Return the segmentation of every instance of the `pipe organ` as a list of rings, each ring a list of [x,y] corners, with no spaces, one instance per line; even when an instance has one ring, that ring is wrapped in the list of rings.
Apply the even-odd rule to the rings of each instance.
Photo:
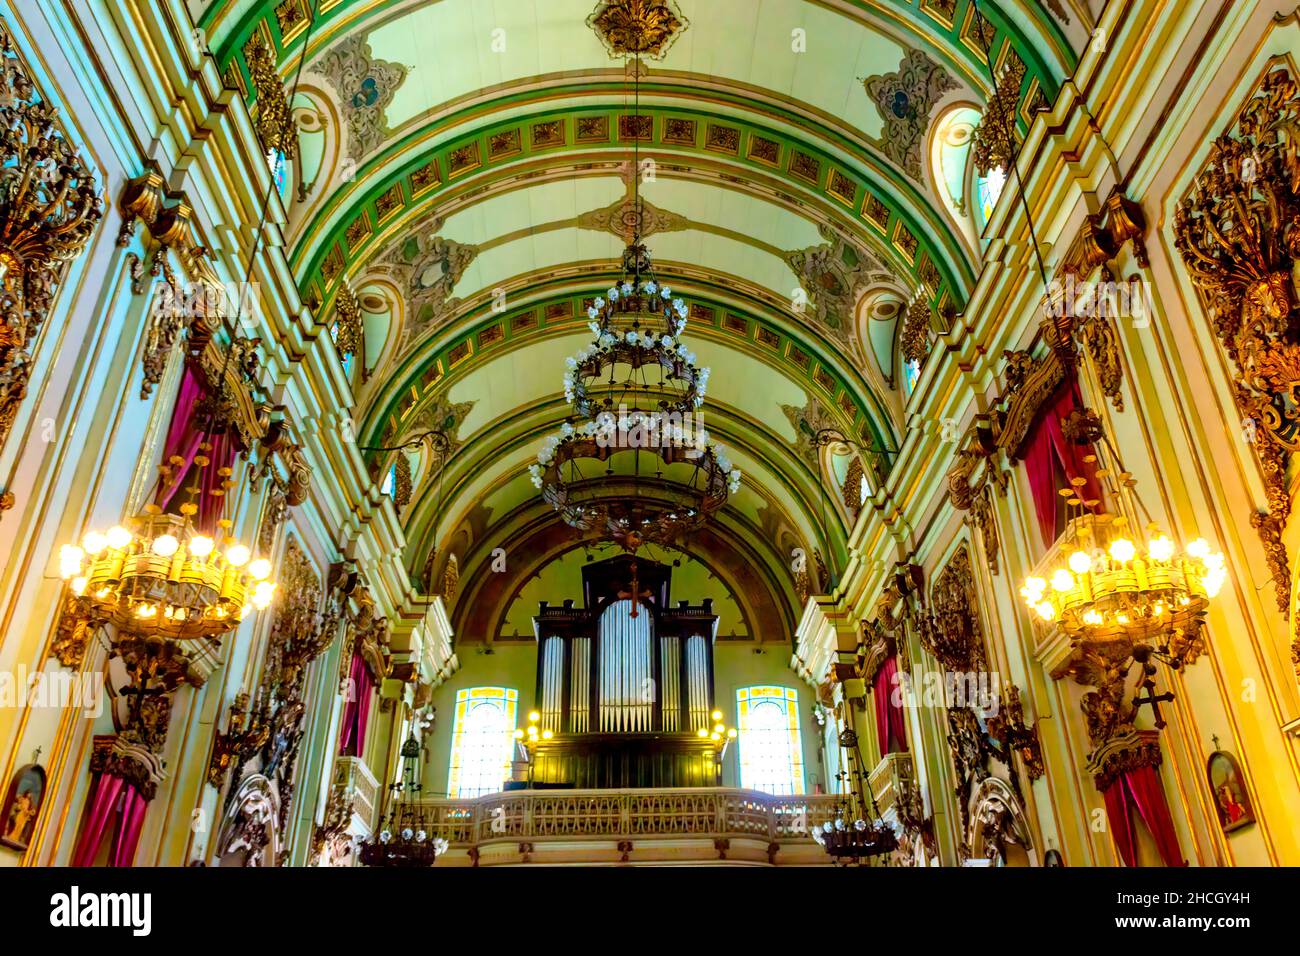
[[[713,645],[718,621],[709,598],[697,605],[670,602],[671,566],[623,556],[587,565],[583,570],[583,607],[575,607],[572,598],[557,607],[543,601],[534,620],[538,651],[536,698],[543,728],[553,731],[553,738],[528,745],[533,786],[602,788],[631,787],[712,786],[717,783],[714,747],[697,731],[710,728],[713,708]]]

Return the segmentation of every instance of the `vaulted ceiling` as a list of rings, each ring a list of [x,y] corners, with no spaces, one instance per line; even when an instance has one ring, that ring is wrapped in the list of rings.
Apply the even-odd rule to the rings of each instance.
[[[444,470],[428,457],[415,462],[416,488],[402,515],[414,578],[439,580],[448,554],[457,554],[463,587],[452,616],[461,639],[491,638],[504,628],[510,601],[574,545],[529,481],[527,466],[567,413],[561,383],[565,358],[589,342],[585,303],[612,284],[633,218],[634,154],[640,163],[641,226],[660,274],[691,307],[686,338],[713,372],[705,418],[745,474],[744,486],[690,553],[737,602],[750,636],[788,639],[798,613],[790,552],[842,554],[850,515],[825,492],[808,434],[828,424],[857,440],[887,470],[904,420],[895,344],[904,305],[920,297],[936,314],[960,312],[981,268],[978,233],[953,210],[931,160],[933,124],[955,109],[982,111],[1001,66],[1023,66],[1020,120],[1049,102],[1073,66],[1081,28],[1062,4],[1018,0],[443,0],[192,0],[192,12],[228,83],[258,108],[248,58],[258,42],[271,50],[284,85],[293,88],[302,146],[283,194],[286,241],[304,299],[327,327],[344,284],[358,296],[366,322],[366,354],[350,368],[359,445],[391,447],[427,427],[446,427],[455,440]],[[664,15],[661,41],[635,67],[610,26],[637,10]],[[392,457],[376,452],[377,472]]]

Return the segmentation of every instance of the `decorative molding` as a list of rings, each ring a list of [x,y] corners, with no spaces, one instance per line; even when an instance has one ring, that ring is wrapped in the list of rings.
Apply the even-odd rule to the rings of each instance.
[[[28,350],[48,315],[68,262],[82,254],[103,216],[103,197],[85,160],[67,138],[59,120],[58,111],[37,89],[6,25],[0,20],[0,120],[4,133],[0,146],[0,447],[6,442],[25,396],[34,361]]]
[[[980,175],[986,175],[992,170],[998,168],[1009,170],[1020,147],[1016,127],[1020,101],[1020,92],[1025,74],[1025,65],[1017,58],[1010,58],[997,78],[994,91],[985,108],[983,115],[972,133],[972,147],[975,167]]]
[[[334,337],[335,346],[340,357],[357,356],[364,367],[364,328],[359,304],[350,286],[345,282],[336,295],[334,303],[336,331]]]
[[[922,177],[924,144],[932,110],[945,93],[959,87],[945,69],[920,50],[907,50],[896,72],[869,77],[863,81],[864,90],[877,107],[883,120],[882,147],[885,154],[917,181]]]
[[[921,633],[921,645],[935,657],[945,670],[963,673],[986,670],[986,654],[978,610],[978,595],[967,544],[963,543],[935,580],[930,594],[930,614]]]
[[[297,151],[297,128],[292,115],[292,110],[283,84],[277,72],[273,53],[259,30],[245,49],[247,63],[255,92],[256,117],[254,123],[259,140],[267,154],[280,153],[286,161],[293,159]]]
[[[682,14],[675,0],[601,0],[587,21],[587,25],[594,30],[611,57],[620,58],[629,56],[662,59],[676,39],[689,27],[689,23]]]
[[[1300,117],[1300,100],[1295,79],[1285,66],[1271,70],[1240,114],[1236,131],[1227,131],[1213,143],[1207,163],[1188,194],[1174,209],[1175,245],[1206,308],[1214,330],[1235,371],[1236,400],[1260,460],[1268,508],[1250,517],[1265,546],[1279,611],[1285,614],[1291,605],[1291,582],[1287,558],[1279,543],[1291,506],[1287,482],[1288,457],[1300,448],[1300,410],[1294,398],[1300,383],[1300,303],[1295,273],[1300,246],[1295,230],[1300,217],[1300,139],[1296,132]]]
[[[389,134],[385,113],[399,88],[408,76],[409,69],[401,64],[375,58],[368,37],[354,34],[346,36],[328,49],[311,68],[324,76],[335,89],[348,132],[346,156],[357,162],[381,146]]]

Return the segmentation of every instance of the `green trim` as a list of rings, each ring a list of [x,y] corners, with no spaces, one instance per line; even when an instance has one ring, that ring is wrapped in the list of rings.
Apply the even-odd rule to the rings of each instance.
[[[386,377],[396,383],[382,406],[372,408],[360,430],[362,444],[383,444],[400,434],[403,419],[410,419],[421,406],[503,350],[502,346],[535,336],[569,334],[586,328],[586,301],[604,293],[606,285],[585,291],[543,298],[526,305],[482,318],[433,350],[413,350]],[[714,331],[707,337],[733,346],[748,342],[750,353],[816,396],[844,422],[858,439],[870,438],[878,449],[892,447],[881,427],[883,409],[873,415],[860,396],[870,393],[863,382],[851,382],[822,360],[809,342],[748,311],[710,297],[680,294],[692,310],[686,334],[687,341],[705,327]],[[745,331],[727,326],[727,316],[737,316],[745,321]],[[566,305],[569,313],[547,319],[547,310]],[[760,329],[775,340],[771,345],[759,343]],[[697,311],[702,307],[714,313],[707,319]],[[612,283],[619,276],[611,271],[603,275]],[[519,324],[520,318],[531,318],[531,324]],[[489,332],[488,344],[482,345],[484,332]]]

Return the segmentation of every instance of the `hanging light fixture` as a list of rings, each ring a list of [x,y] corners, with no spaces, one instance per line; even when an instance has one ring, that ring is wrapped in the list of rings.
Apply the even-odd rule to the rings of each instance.
[[[446,840],[432,835],[432,817],[418,801],[421,788],[418,771],[420,744],[412,732],[401,748],[403,780],[392,785],[393,797],[388,813],[382,821],[376,834],[361,843],[359,857],[364,866],[412,868],[431,866],[438,855],[444,854],[449,846]]]
[[[832,818],[813,828],[813,838],[838,865],[862,865],[869,858],[891,852],[899,845],[894,827],[884,821],[863,770],[857,734],[850,724],[840,734],[838,740],[840,747],[847,755],[847,768],[836,775],[841,783],[841,800],[835,805]],[[846,703],[846,715],[853,709]]]
[[[739,488],[741,477],[725,450],[709,437],[700,415],[708,385],[709,369],[696,367],[694,353],[680,340],[689,316],[686,303],[656,276],[650,253],[640,237],[639,143],[634,146],[635,208],[633,235],[622,256],[622,276],[587,309],[593,341],[567,360],[562,384],[571,413],[557,434],[548,438],[529,469],[532,482],[564,521],[585,537],[612,541],[632,553],[646,543],[672,545],[707,522]],[[639,70],[636,79],[636,100],[639,104]]]
[[[1180,546],[1152,518],[1136,492],[1136,482],[1105,435],[1096,412],[1078,411],[1064,423],[1063,431],[1080,444],[1097,444],[1106,450],[1112,465],[1095,470],[1117,510],[1113,513],[1095,513],[1100,501],[1083,499],[1087,479],[1076,476],[1062,493],[1070,516],[1057,553],[1023,583],[1020,594],[1041,622],[1058,627],[1075,643],[1153,642],[1156,656],[1176,668],[1191,662],[1200,651],[1203,619],[1209,603],[1226,583],[1225,558],[1200,537]],[[1089,465],[1099,462],[1096,454],[1083,457]]]

